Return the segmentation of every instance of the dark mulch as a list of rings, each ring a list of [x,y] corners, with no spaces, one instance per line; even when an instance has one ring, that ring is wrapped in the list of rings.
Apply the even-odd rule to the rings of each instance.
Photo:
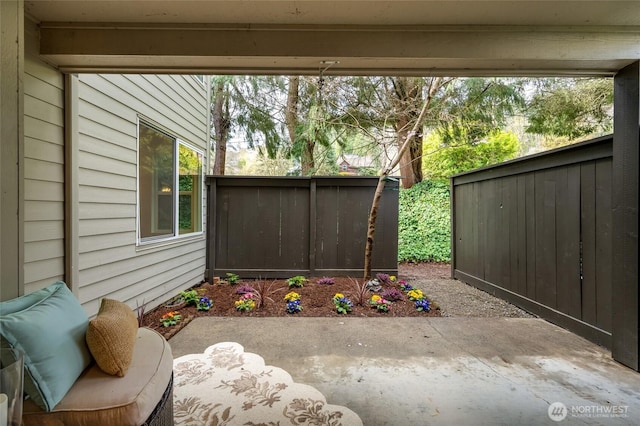
[[[291,316],[314,317],[332,317],[347,316],[370,317],[402,317],[425,316],[440,316],[439,309],[433,309],[428,313],[417,311],[413,302],[408,300],[405,294],[402,300],[392,303],[389,312],[383,312],[370,307],[367,300],[373,293],[368,292],[364,306],[356,305],[357,289],[356,280],[342,277],[334,277],[335,284],[317,284],[318,278],[309,278],[308,282],[301,288],[289,287],[285,280],[241,280],[236,284],[229,284],[225,283],[212,285],[207,283],[194,287],[201,297],[205,296],[213,301],[213,307],[208,311],[198,311],[195,306],[172,305],[171,301],[161,305],[145,314],[142,325],[156,330],[169,338],[181,327],[185,326],[192,318],[204,316],[237,317],[284,317]],[[262,306],[249,312],[243,312],[236,310],[234,302],[241,297],[236,291],[242,285],[261,286],[268,297]],[[351,313],[345,315],[337,313],[332,300],[335,293],[341,293],[352,300],[355,305]],[[290,314],[286,313],[286,303],[283,297],[290,291],[294,291],[299,294],[303,309],[300,313]],[[160,320],[161,316],[170,311],[178,311],[183,319],[178,326],[162,327]],[[381,291],[394,287],[399,288],[398,284],[382,285]],[[357,284],[363,283],[363,279],[358,279]]]

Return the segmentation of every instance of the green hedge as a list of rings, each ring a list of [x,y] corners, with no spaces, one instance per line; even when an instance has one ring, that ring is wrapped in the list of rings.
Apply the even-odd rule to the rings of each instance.
[[[450,262],[451,258],[450,223],[450,192],[448,182],[424,181],[408,189],[401,189],[399,199],[399,236],[398,261],[419,262],[429,261],[434,262]]]

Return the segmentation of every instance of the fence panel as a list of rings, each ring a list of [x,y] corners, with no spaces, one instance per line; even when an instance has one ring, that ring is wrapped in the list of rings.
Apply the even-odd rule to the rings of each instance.
[[[378,179],[370,177],[313,177],[309,178],[289,177],[251,177],[211,176],[207,178],[209,199],[208,226],[208,261],[209,279],[231,272],[244,277],[281,278],[297,275],[327,275],[362,276],[368,216]],[[385,187],[377,220],[372,263],[374,272],[397,273],[398,182],[389,181]]]
[[[557,323],[599,343],[611,346],[611,284],[612,268],[611,211],[612,136],[591,141],[452,177],[453,273],[455,277],[506,299],[530,311]]]

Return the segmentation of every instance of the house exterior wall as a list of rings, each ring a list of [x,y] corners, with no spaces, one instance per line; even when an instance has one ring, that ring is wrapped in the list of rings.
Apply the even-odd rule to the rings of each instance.
[[[104,296],[127,302],[132,307],[146,303],[148,309],[174,296],[177,292],[202,281],[205,273],[206,247],[204,235],[199,235],[144,245],[137,244],[136,222],[137,208],[137,123],[140,118],[207,153],[208,99],[207,88],[193,76],[149,75],[112,75],[80,74],[78,78],[78,132],[77,141],[78,211],[78,298],[90,315],[96,312]]]
[[[146,302],[148,309],[203,280],[206,256],[205,234],[142,245],[137,241],[137,122],[141,119],[203,151],[205,155],[205,174],[208,161],[208,88],[193,76],[161,75],[110,75],[83,74],[68,77],[66,93],[64,75],[38,58],[38,28],[33,22],[25,20],[24,103],[24,293],[33,292],[57,280],[68,282],[89,315],[96,314],[103,296],[123,301],[134,307]],[[203,212],[206,207],[203,192]]]
[[[53,282],[64,278],[65,268],[64,234],[65,230],[64,211],[64,79],[62,74],[54,68],[42,62],[38,57],[38,35],[36,25],[29,20],[25,20],[24,109],[24,292],[29,293],[44,287]]]

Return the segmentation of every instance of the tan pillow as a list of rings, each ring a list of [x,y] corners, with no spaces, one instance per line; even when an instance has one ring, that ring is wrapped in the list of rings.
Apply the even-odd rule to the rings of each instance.
[[[86,337],[87,344],[91,353],[100,369],[109,375],[124,376],[131,363],[138,327],[138,322],[134,313],[126,304],[118,301],[104,298],[96,318],[89,322]]]

